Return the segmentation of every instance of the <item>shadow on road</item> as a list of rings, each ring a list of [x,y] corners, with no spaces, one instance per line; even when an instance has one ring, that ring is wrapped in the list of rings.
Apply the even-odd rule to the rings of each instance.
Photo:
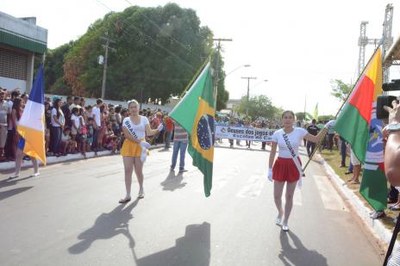
[[[139,199],[137,199],[133,202],[127,206],[123,204],[118,205],[116,208],[109,213],[102,213],[96,220],[93,226],[87,230],[81,233],[78,237],[81,241],[75,244],[68,249],[70,253],[75,254],[79,254],[85,252],[91,245],[95,241],[101,239],[109,239],[119,234],[126,236],[129,241],[129,245],[132,251],[135,245],[135,242],[129,230],[129,220],[133,217],[131,213],[133,209],[138,203]]]
[[[170,265],[179,266],[184,266],[188,265],[195,266],[208,266],[210,263],[210,223],[204,222],[201,224],[193,224],[186,227],[185,235],[181,238],[177,239],[175,247],[170,248],[148,256],[141,258],[136,261],[138,266]]]
[[[24,187],[13,189],[6,191],[0,192],[0,201],[15,195],[23,192],[32,188],[34,187],[32,186],[28,187]]]
[[[301,241],[293,232],[289,231],[287,232],[281,231],[280,236],[280,240],[282,249],[279,257],[282,261],[284,265],[296,265],[300,266],[304,265],[305,266],[312,265],[327,266],[327,259],[321,254],[314,250],[309,250],[303,245]],[[295,246],[292,246],[289,242],[290,238]]]
[[[5,187],[16,185],[17,183],[28,179],[33,178],[33,175],[31,175],[21,178],[17,178],[10,180],[11,179],[7,179],[0,181],[0,188]]]
[[[163,190],[172,191],[183,188],[187,184],[186,182],[182,183],[183,179],[183,177],[182,173],[181,173],[177,175],[176,176],[174,171],[170,171],[168,175],[164,181],[160,183],[163,186]]]

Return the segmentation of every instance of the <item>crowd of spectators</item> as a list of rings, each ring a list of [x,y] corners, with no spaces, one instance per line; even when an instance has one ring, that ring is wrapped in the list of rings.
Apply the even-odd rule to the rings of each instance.
[[[97,156],[97,152],[104,150],[109,150],[113,153],[118,152],[121,147],[124,138],[121,126],[123,119],[128,116],[128,109],[118,105],[108,104],[101,99],[97,99],[95,105],[86,105],[84,97],[73,96],[69,96],[64,100],[60,97],[55,96],[52,98],[46,97],[44,102],[45,110],[45,147],[47,156],[64,156],[68,154],[80,153],[86,158],[86,152],[93,151]],[[17,145],[20,137],[17,131],[18,122],[21,117],[28,98],[28,94],[22,94],[17,90],[9,91],[0,88],[0,161],[14,161],[15,159]],[[161,123],[166,124],[165,130],[158,135],[147,139],[151,144],[164,143],[169,149],[169,142],[164,139],[170,139],[172,131],[167,113],[163,112],[159,109],[153,109],[148,108],[141,111],[141,115],[148,117],[152,128],[156,128]]]

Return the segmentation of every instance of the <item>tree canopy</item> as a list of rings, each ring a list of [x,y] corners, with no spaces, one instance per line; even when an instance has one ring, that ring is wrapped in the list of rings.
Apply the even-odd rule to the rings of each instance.
[[[279,117],[282,110],[277,108],[273,106],[271,101],[268,97],[263,95],[258,96],[250,97],[247,102],[247,96],[243,96],[237,110],[238,113],[245,114],[253,119],[253,120],[261,117],[270,119]]]
[[[149,98],[157,98],[165,102],[171,95],[175,96],[180,95],[198,70],[214,51],[213,42],[213,34],[207,26],[200,26],[200,21],[194,10],[180,8],[177,4],[171,3],[164,6],[154,7],[146,7],[132,6],[119,13],[113,12],[108,13],[105,17],[94,22],[83,36],[76,41],[62,46],[49,52],[46,62],[47,76],[47,91],[54,93],[67,93],[89,97],[101,97],[103,66],[98,63],[98,57],[105,54],[106,37],[111,40],[107,63],[107,74],[105,99],[126,100],[134,98],[144,101]],[[219,63],[218,109],[223,108],[229,96],[224,87],[223,61],[221,57]]]
[[[344,102],[351,91],[353,86],[351,84],[347,84],[340,80],[336,79],[331,81],[331,86],[332,88],[331,95],[338,99],[342,102]]]

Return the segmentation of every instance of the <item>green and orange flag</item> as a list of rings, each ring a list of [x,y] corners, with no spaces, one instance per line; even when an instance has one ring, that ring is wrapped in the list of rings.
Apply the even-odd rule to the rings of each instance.
[[[212,187],[212,180],[213,166],[215,131],[214,126],[216,99],[216,94],[214,90],[210,66],[209,62],[203,69],[191,86],[184,97],[175,107],[169,115],[188,132],[189,138],[188,152],[193,159],[193,165],[197,167],[203,174],[204,191],[206,197],[210,196],[210,192]]]
[[[360,188],[360,192],[372,207],[377,211],[381,211],[386,208],[387,196],[387,184],[384,172],[383,140],[382,133],[383,122],[376,117],[376,109],[377,97],[382,94],[382,58],[381,49],[378,48],[370,60],[360,77],[337,119],[335,129],[351,146],[353,151],[356,156],[364,166],[363,176]]]

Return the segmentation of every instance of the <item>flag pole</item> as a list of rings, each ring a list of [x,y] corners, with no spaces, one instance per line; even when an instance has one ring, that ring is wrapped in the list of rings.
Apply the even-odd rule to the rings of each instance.
[[[204,63],[201,66],[196,72],[195,74],[183,91],[180,96],[180,99],[182,99],[186,92],[192,85],[194,82],[198,77],[205,67],[210,61],[211,56],[212,55],[208,56]]]
[[[369,65],[371,61],[374,57],[378,50],[380,49],[381,45],[381,43],[375,50],[373,54],[370,58],[367,63],[364,67],[360,75],[359,75],[357,80],[354,84],[352,89],[348,94],[346,98],[343,102],[341,106],[334,117],[335,121],[340,111],[341,111],[351,95],[360,79],[363,75],[366,69]],[[313,157],[316,152],[320,147],[322,143],[322,141],[325,137],[327,133],[327,130],[323,135],[321,139],[317,144],[314,150],[308,160],[303,169],[303,171],[304,173],[306,169]]]

